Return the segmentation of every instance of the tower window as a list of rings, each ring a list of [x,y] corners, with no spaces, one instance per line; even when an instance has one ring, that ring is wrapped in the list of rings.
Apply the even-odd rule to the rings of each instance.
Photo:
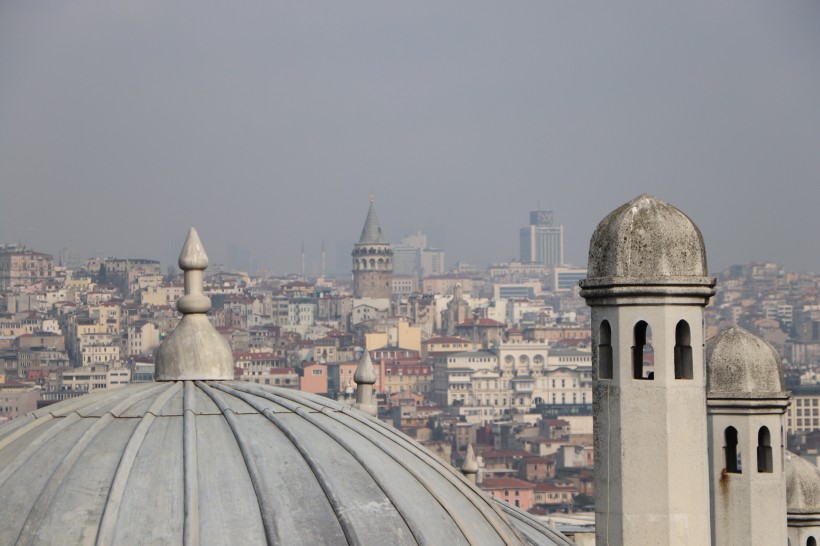
[[[633,378],[643,380],[654,380],[654,352],[651,339],[652,339],[651,329],[646,321],[640,321],[635,325],[634,332],[634,344],[632,348],[633,372]]]
[[[600,324],[599,334],[598,357],[598,373],[599,379],[613,379],[613,352],[611,342],[611,328],[609,322],[605,320]]]
[[[815,538],[812,536],[810,536],[807,541],[806,545],[809,546],[817,546],[817,542]]]
[[[675,379],[693,379],[693,366],[690,329],[687,321],[681,320],[676,327],[676,342],[674,350],[674,363]]]
[[[724,433],[725,439],[724,453],[725,455],[725,469],[727,473],[742,473],[741,454],[738,448],[738,431],[732,426],[726,428]]]
[[[773,464],[770,432],[767,427],[764,426],[759,429],[758,437],[757,456],[757,471],[763,473],[773,473]]]

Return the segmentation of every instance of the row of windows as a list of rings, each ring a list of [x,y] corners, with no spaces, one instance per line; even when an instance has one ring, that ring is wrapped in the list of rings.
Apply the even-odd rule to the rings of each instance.
[[[724,434],[725,443],[724,450],[725,468],[727,473],[742,473],[742,455],[738,447],[738,430],[730,426],[725,429]],[[758,432],[757,461],[757,472],[762,473],[769,473],[773,472],[773,464],[771,442],[771,436],[768,427],[762,426]]]
[[[633,332],[632,361],[633,378],[640,380],[654,380],[654,353],[651,342],[651,329],[646,321],[639,321],[635,326]],[[680,320],[676,327],[674,354],[674,369],[675,379],[693,379],[693,368],[690,327],[685,320]],[[604,319],[599,328],[598,363],[599,379],[612,379],[615,371],[614,366],[611,325]]]

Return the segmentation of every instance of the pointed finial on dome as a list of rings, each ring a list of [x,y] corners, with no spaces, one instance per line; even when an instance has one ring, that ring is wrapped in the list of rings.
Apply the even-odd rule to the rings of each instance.
[[[203,270],[207,268],[209,264],[208,258],[197,232],[192,226],[189,230],[188,235],[181,251],[178,261],[179,266],[183,271],[192,270]]]
[[[376,382],[376,375],[374,366],[368,350],[365,350],[360,360],[354,375],[354,380],[357,385],[356,392],[356,403],[353,405],[358,409],[373,416],[377,416],[377,407],[374,400],[374,386]]]
[[[464,461],[462,465],[461,470],[464,475],[471,483],[475,484],[477,475],[479,468],[476,456],[475,455],[472,444],[468,444]]]
[[[177,308],[184,316],[170,336],[163,341],[157,351],[155,376],[158,381],[187,380],[215,380],[234,379],[234,364],[231,349],[224,337],[219,334],[207,318],[207,313],[211,308],[211,299],[204,294],[204,271],[208,265],[208,259],[196,230],[191,227],[178,260],[180,268],[184,271],[185,295],[181,297],[177,303]]]

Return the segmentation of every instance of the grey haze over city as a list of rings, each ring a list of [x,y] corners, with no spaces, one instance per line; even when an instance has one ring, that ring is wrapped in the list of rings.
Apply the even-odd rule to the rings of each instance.
[[[448,264],[460,260],[481,265],[518,257],[518,231],[535,207],[554,210],[556,222],[565,225],[566,261],[584,266],[590,234],[602,215],[642,192],[652,193],[686,211],[701,228],[708,243],[710,270],[754,260],[776,260],[792,270],[820,271],[820,5],[816,2],[480,2],[165,2],[151,1],[5,2],[0,5],[0,243],[23,241],[31,248],[55,254],[67,246],[82,256],[112,255],[174,260],[189,225],[196,225],[214,262],[228,261],[229,247],[248,250],[257,265],[277,272],[298,271],[303,241],[310,270],[316,271],[321,243],[325,240],[330,271],[349,271],[351,245],[359,236],[372,190],[382,226],[391,242],[420,228],[447,253]]]

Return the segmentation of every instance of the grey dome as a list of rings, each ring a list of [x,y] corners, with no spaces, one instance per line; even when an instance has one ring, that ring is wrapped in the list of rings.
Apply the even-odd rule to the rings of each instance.
[[[741,328],[732,327],[715,336],[707,341],[705,351],[707,371],[707,393],[718,393],[761,396],[765,395],[785,395],[785,387],[782,363],[778,354],[766,341]]]
[[[0,427],[0,544],[21,544],[303,544],[570,544],[566,539],[527,515],[506,509],[469,483],[460,473],[399,432],[371,417],[328,399],[296,391],[232,381],[171,381],[132,386],[76,398],[37,411]]]
[[[790,451],[786,451],[785,456],[786,489],[787,501],[787,512],[792,513],[820,513],[820,474],[817,467]]]
[[[702,278],[707,276],[705,245],[700,231],[691,219],[678,209],[648,194],[644,194],[619,207],[604,218],[593,233],[590,244],[588,264],[588,279],[607,278],[657,279],[664,277],[695,277]]]

